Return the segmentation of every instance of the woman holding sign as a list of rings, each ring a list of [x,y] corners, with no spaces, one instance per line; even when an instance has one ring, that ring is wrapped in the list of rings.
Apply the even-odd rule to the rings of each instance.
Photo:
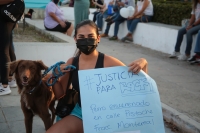
[[[69,59],[66,63],[61,65],[60,70],[67,73],[59,79],[53,87],[56,98],[58,99],[65,94],[66,89],[68,84],[69,74],[69,70],[64,70],[64,68],[72,63],[74,59],[78,59],[75,65],[77,69],[72,73],[72,84],[73,88],[79,92],[80,91],[79,86],[78,74],[78,70],[94,69],[98,68],[102,68],[118,66],[125,66],[125,64],[113,57],[104,54],[99,52],[96,48],[98,45],[100,41],[100,36],[98,32],[98,28],[94,22],[89,20],[85,20],[80,23],[76,26],[75,31],[74,39],[76,43],[79,50],[76,54],[76,57],[73,57]],[[53,133],[57,132],[62,133],[83,133],[83,130],[82,115],[80,98],[79,96],[79,101],[74,108],[71,113],[71,114],[65,117],[53,125],[47,132],[48,133]],[[129,71],[133,71],[131,72],[137,73],[141,70],[142,70],[147,73],[147,62],[145,59],[141,58],[140,59],[133,61],[129,66]]]
[[[152,0],[140,0],[140,1],[138,0],[137,3],[135,10],[135,12],[132,17],[128,17],[127,23],[128,31],[129,31],[127,35],[121,39],[122,42],[129,41],[133,42],[133,32],[135,31],[136,27],[139,22],[150,22],[152,20],[153,14],[153,5],[151,1]]]

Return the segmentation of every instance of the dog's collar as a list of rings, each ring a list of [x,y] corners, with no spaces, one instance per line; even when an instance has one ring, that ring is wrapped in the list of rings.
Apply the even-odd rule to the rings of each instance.
[[[38,86],[35,87],[28,92],[27,93],[31,95],[35,90],[42,82],[42,81],[41,79],[38,85]]]

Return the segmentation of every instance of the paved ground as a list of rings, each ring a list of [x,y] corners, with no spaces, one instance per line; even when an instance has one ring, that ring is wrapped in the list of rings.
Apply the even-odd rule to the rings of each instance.
[[[166,54],[161,53],[135,45],[131,43],[123,43],[115,41],[110,41],[106,38],[101,41],[98,47],[100,51],[113,56],[119,59],[126,64],[129,63],[135,59],[143,57],[146,58],[149,63],[149,74],[157,83],[162,103],[163,103],[184,114],[194,120],[200,123],[200,81],[200,66],[190,66],[187,62],[179,61],[175,59],[168,59]],[[0,133],[24,133],[25,131],[24,129],[23,116],[22,112],[20,108],[20,100],[19,96],[17,92],[17,88],[12,88],[12,95],[2,96],[0,98]],[[44,127],[40,119],[36,117],[33,123],[33,133],[40,133],[44,132]],[[170,129],[166,128],[166,133],[171,133]]]
[[[13,88],[11,94],[6,96],[1,96],[0,99],[0,133],[25,133],[24,118],[20,105],[20,96],[18,95],[17,88]],[[42,121],[39,117],[35,116],[33,122],[33,133],[44,133],[45,131],[44,126]],[[166,133],[175,133],[170,130],[172,129],[165,127]]]
[[[24,120],[23,122],[24,117],[20,107],[20,97],[17,91],[17,88],[12,88],[12,92],[10,95],[2,96],[0,98],[0,133],[25,133]],[[45,132],[42,120],[36,116],[34,119],[33,124],[33,133],[41,133]],[[108,42],[104,39],[103,38],[101,45],[102,46],[99,46],[100,51],[107,53],[105,50],[108,44]],[[164,128],[166,129],[166,133],[174,133],[169,129],[171,128]],[[112,51],[117,51],[113,49]],[[138,58],[137,56],[136,58]]]
[[[199,105],[200,99],[200,66],[195,65],[191,65],[185,61],[179,61],[176,59],[170,59],[167,57],[168,55],[148,49],[135,45],[131,43],[125,43],[109,41],[108,39],[102,39],[104,43],[100,43],[99,47],[98,47],[100,51],[102,51],[119,59],[124,63],[129,64],[133,60],[141,57],[146,58],[149,64],[149,74],[157,83],[162,102],[184,114],[199,122],[200,122],[200,103]]]

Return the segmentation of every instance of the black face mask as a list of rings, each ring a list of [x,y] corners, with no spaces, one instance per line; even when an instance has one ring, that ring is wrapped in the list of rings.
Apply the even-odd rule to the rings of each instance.
[[[59,0],[53,0],[55,4],[58,4]]]
[[[97,39],[91,38],[85,38],[83,39],[78,39],[76,45],[77,43],[77,48],[82,52],[87,55],[91,54],[96,48],[97,47],[96,40]]]

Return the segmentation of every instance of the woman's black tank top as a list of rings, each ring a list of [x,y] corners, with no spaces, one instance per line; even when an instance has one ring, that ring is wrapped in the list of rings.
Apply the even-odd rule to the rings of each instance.
[[[79,98],[78,102],[80,107],[81,107],[80,90],[79,85],[78,73],[79,67],[79,56],[77,57],[75,57],[73,63],[74,61],[73,65],[76,67],[76,71],[75,69],[72,74],[72,79],[71,77],[72,81],[72,84],[73,88],[79,92]],[[104,66],[104,54],[100,52],[99,53],[98,58],[96,64],[95,69],[98,68],[103,68]],[[84,89],[83,87],[82,89]]]

